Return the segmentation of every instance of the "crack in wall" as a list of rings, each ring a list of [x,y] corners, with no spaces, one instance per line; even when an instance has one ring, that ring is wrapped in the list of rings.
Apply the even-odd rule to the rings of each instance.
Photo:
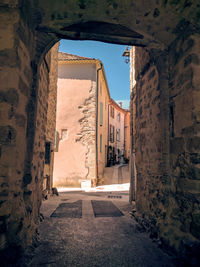
[[[86,179],[90,179],[95,178],[95,173],[91,171],[91,168],[95,169],[95,141],[96,119],[95,121],[96,115],[96,82],[91,81],[91,87],[89,91],[90,96],[84,100],[84,104],[78,107],[81,111],[83,115],[83,117],[77,121],[81,124],[81,129],[79,133],[77,133],[77,135],[76,142],[80,142],[85,146],[87,147],[87,151],[85,155],[85,167],[87,170]]]

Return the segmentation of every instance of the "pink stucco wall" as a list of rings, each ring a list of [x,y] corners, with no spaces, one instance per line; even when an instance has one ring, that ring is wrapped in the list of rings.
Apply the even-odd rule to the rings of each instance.
[[[80,186],[82,180],[87,178],[89,170],[86,161],[88,151],[88,147],[81,142],[82,131],[84,130],[81,124],[84,115],[82,107],[85,105],[85,101],[90,98],[92,84],[94,83],[96,70],[96,66],[91,64],[86,64],[80,65],[74,64],[59,64],[58,71],[58,84],[57,107],[57,111],[56,128],[60,135],[59,150],[55,153],[54,170],[53,178],[54,186]],[[62,130],[68,130],[66,135],[62,137]],[[95,116],[93,116],[94,123],[95,125]]]

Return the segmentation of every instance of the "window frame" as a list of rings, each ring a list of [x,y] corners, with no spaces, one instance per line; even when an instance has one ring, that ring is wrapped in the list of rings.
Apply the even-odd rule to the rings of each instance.
[[[103,126],[103,102],[100,102],[100,114],[99,125],[102,126]]]

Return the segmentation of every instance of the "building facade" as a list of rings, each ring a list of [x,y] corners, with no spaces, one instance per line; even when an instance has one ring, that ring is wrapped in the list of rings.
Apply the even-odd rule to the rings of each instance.
[[[111,166],[117,164],[126,162],[125,161],[125,155],[127,155],[127,152],[126,152],[129,141],[126,140],[126,147],[125,144],[125,119],[127,115],[129,112],[116,103],[113,99],[110,99],[109,106],[109,110],[108,121],[109,129],[108,134],[109,142],[107,154],[107,166]],[[126,138],[128,138],[128,131],[126,131]]]
[[[101,178],[103,175],[103,170],[106,164],[106,156],[107,136],[108,102],[110,97],[104,69],[102,64],[99,60],[72,55],[64,53],[59,53],[58,62],[58,82],[57,109],[56,128],[60,136],[58,153],[55,153],[54,172],[54,186],[63,187],[67,186],[80,187],[84,181],[91,186],[101,182]]]

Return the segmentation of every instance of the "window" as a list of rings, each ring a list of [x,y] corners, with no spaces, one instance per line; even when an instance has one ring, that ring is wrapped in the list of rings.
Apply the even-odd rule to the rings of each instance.
[[[120,141],[120,129],[116,129],[116,140],[119,141]]]
[[[51,156],[51,142],[46,142],[45,145],[45,164],[50,164]]]
[[[113,119],[114,117],[114,107],[112,106],[110,106],[110,115]]]
[[[61,140],[67,139],[68,135],[68,130],[66,129],[61,129]]]
[[[117,114],[117,120],[120,122],[121,115],[120,112]]]
[[[100,153],[102,153],[102,135],[100,135]]]
[[[100,102],[100,126],[103,126],[103,102]]]
[[[114,142],[114,137],[115,127],[111,125],[110,126],[110,142]]]

